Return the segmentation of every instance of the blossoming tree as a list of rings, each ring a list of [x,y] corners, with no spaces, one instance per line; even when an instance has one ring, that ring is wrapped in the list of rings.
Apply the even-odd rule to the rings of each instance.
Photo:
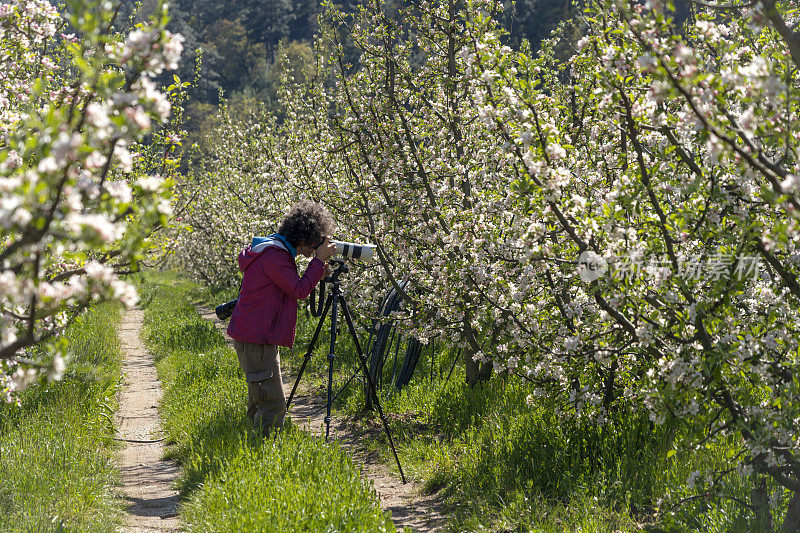
[[[521,173],[514,189],[531,202],[527,215],[538,223],[523,237],[552,260],[573,258],[602,270],[579,276],[539,263],[539,276],[552,276],[570,306],[553,293],[568,327],[552,337],[552,351],[528,372],[539,377],[561,376],[560,385],[546,387],[599,406],[618,395],[646,404],[655,422],[677,417],[696,429],[687,445],[696,446],[738,437],[744,446],[732,462],[740,473],[763,472],[793,495],[783,527],[785,532],[800,528],[800,464],[797,312],[798,291],[798,147],[796,45],[791,8],[772,3],[697,7],[695,23],[677,32],[664,5],[599,2],[588,7],[584,21],[586,31],[567,69],[559,69],[550,49],[537,58],[512,54],[499,43],[486,18],[477,27],[474,48],[466,52],[487,121],[506,140]],[[731,472],[697,472],[708,492]],[[754,496],[754,508],[769,522],[764,503]],[[561,235],[551,248],[547,228],[556,228]]]
[[[408,330],[423,338],[440,337],[463,346],[468,362],[490,362],[496,371],[516,373],[536,385],[530,402],[545,401],[563,416],[606,424],[621,412],[646,410],[653,422],[678,421],[689,429],[675,447],[682,452],[718,443],[731,443],[730,469],[696,471],[691,480],[701,496],[720,494],[728,480],[754,478],[753,507],[763,524],[771,522],[762,483],[767,478],[788,507],[782,528],[793,532],[800,523],[800,402],[798,324],[800,251],[798,247],[798,39],[794,6],[768,2],[717,7],[698,2],[692,23],[676,28],[667,7],[654,0],[642,5],[607,0],[590,3],[577,24],[584,35],[564,61],[563,49],[572,45],[567,26],[537,54],[508,48],[492,15],[500,8],[496,1],[432,1],[415,3],[399,20],[386,16],[379,2],[367,4],[353,18],[330,11],[327,30],[316,43],[316,67],[301,79],[286,79],[282,92],[286,114],[282,123],[225,124],[218,146],[238,155],[224,160],[229,197],[255,187],[279,203],[305,195],[324,202],[335,214],[342,235],[378,243],[379,265],[366,267],[358,274],[365,312],[377,304],[376,290],[410,278]],[[259,204],[258,210],[226,210],[225,235],[210,242],[243,241],[250,219],[276,216]],[[360,56],[358,69],[348,64],[338,30],[345,25]]]
[[[45,0],[16,0],[0,5],[0,386],[5,401],[44,367],[57,376],[63,369],[63,360],[56,342],[56,353],[41,359],[30,348],[56,336],[66,324],[91,302],[109,298],[131,305],[136,301],[135,289],[118,277],[133,268],[142,257],[153,229],[164,223],[171,208],[167,176],[173,172],[172,141],[165,128],[171,109],[169,97],[157,90],[153,78],[165,70],[175,69],[182,50],[182,37],[166,31],[167,5],[160,3],[152,19],[126,34],[118,33],[115,7],[108,1],[71,1],[62,12]],[[139,141],[148,133],[152,136],[145,145]]]

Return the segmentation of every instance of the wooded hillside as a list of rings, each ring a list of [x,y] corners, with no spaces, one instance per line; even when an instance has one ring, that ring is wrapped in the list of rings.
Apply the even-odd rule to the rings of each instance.
[[[177,74],[183,80],[193,80],[200,55],[200,76],[186,106],[188,118],[186,126],[192,140],[200,140],[212,124],[220,94],[250,109],[258,100],[274,110],[277,105],[276,91],[280,76],[279,50],[282,44],[292,63],[300,64],[309,56],[310,45],[317,29],[317,18],[323,8],[318,0],[230,0],[223,2],[215,0],[175,0],[171,6],[170,30],[185,36],[185,52]],[[510,33],[509,44],[515,48],[526,38],[534,48],[570,13],[570,0],[518,0],[505,2],[502,20]],[[390,10],[397,12],[414,4],[409,0],[396,0],[389,3]],[[359,2],[348,0],[337,5],[345,12],[354,12]],[[146,0],[140,10],[145,15],[151,8],[152,0]]]

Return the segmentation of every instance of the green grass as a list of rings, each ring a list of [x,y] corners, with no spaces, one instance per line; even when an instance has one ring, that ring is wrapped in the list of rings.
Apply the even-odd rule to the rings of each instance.
[[[440,496],[447,518],[447,531],[512,531],[571,532],[644,531],[759,532],[753,512],[739,502],[749,502],[753,481],[728,473],[724,487],[711,488],[707,497],[697,498],[698,490],[685,483],[691,472],[701,466],[725,471],[740,447],[738,442],[715,442],[698,450],[668,454],[690,431],[674,424],[654,425],[637,407],[620,408],[606,425],[557,416],[545,399],[530,407],[525,399],[533,391],[525,381],[514,377],[494,377],[490,382],[474,388],[467,387],[460,363],[448,380],[449,370],[459,354],[442,344],[434,351],[426,348],[410,385],[400,393],[388,385],[381,393],[381,402],[389,420],[406,475]],[[259,507],[229,506],[230,513],[203,511],[208,508],[226,508],[225,501],[249,501],[260,479],[276,477],[269,459],[286,460],[281,447],[308,443],[308,436],[289,433],[283,443],[255,447],[243,436],[244,389],[234,356],[210,324],[198,324],[189,307],[184,318],[169,320],[165,343],[177,346],[180,358],[162,367],[163,372],[182,376],[182,387],[199,390],[197,394],[178,393],[184,406],[174,417],[175,432],[186,436],[179,448],[192,450],[188,468],[184,485],[196,493],[187,507],[188,522],[198,528],[229,528],[265,511]],[[376,413],[364,413],[363,384],[359,375],[337,398],[335,417],[350,417],[363,432],[359,441],[379,454],[388,468],[397,469]],[[328,324],[324,326],[303,380],[322,397],[327,378]],[[353,341],[342,327],[334,360],[334,387],[337,392],[358,368]],[[295,353],[282,353],[284,368],[298,370],[318,320],[300,310]],[[774,503],[773,518],[779,524],[787,495],[772,483],[767,485]],[[204,349],[179,340],[178,330],[209,338]],[[221,303],[231,294],[198,293],[175,298],[181,302],[202,296]],[[293,520],[305,520],[295,500],[284,504]],[[231,475],[229,463],[256,465],[254,474],[243,469]],[[384,381],[389,384],[393,365],[390,359],[384,369]],[[299,464],[286,470],[295,473],[306,469]],[[304,521],[310,531],[319,526]],[[362,342],[368,337],[361,328]]]
[[[497,377],[472,389],[463,382],[463,370],[457,369],[449,381],[435,368],[431,379],[430,358],[422,360],[410,385],[399,392],[390,387],[381,392],[382,409],[388,413],[405,474],[425,484],[427,491],[439,493],[449,514],[449,531],[626,531],[651,530],[712,532],[759,532],[753,513],[735,500],[749,502],[752,483],[733,472],[727,475],[725,488],[715,487],[708,498],[695,498],[697,491],[685,483],[690,474],[702,465],[714,470],[727,470],[740,447],[738,442],[715,443],[707,448],[666,456],[686,433],[686,427],[652,424],[643,411],[619,409],[611,422],[602,425],[559,417],[545,399],[531,406],[525,400],[532,390],[524,380],[508,376]],[[365,429],[387,466],[394,468],[394,460],[387,448],[387,442],[373,416],[366,418]],[[364,399],[359,386],[338,405],[338,416],[361,417]],[[768,487],[778,502],[772,513],[777,522],[781,522],[780,501],[787,496],[772,483]],[[691,498],[674,508],[658,501],[677,502],[685,498]]]
[[[390,424],[406,475],[424,484],[427,490],[440,496],[449,516],[448,531],[631,531],[648,530],[718,532],[760,531],[753,512],[739,502],[749,502],[753,481],[731,472],[724,479],[724,485],[708,489],[709,497],[697,498],[698,490],[686,484],[690,474],[701,466],[724,472],[740,448],[740,442],[714,442],[699,450],[667,456],[690,431],[674,424],[654,425],[643,410],[620,408],[608,423],[602,425],[555,415],[558,410],[543,400],[530,407],[525,398],[534,391],[524,380],[512,376],[494,377],[490,382],[471,389],[464,382],[463,366],[459,364],[448,381],[449,369],[457,354],[443,344],[434,353],[426,348],[410,385],[399,392],[389,385],[381,392],[381,402]],[[397,469],[376,414],[364,414],[363,386],[360,376],[337,398],[335,416],[359,419],[364,433],[362,441],[381,455],[387,467]],[[337,390],[358,367],[349,335],[343,335],[338,347],[334,378]],[[320,385],[327,382],[326,347],[317,348],[306,381]],[[298,325],[298,348],[291,363],[296,368],[316,322],[315,318]],[[788,495],[773,483],[768,483],[776,523],[780,522]],[[384,382],[389,384],[393,366],[390,358],[384,368]]]
[[[74,355],[61,381],[36,383],[21,394],[21,406],[0,405],[0,531],[114,531],[121,518],[121,501],[114,496],[117,479],[109,437],[114,434],[111,417],[116,407],[116,395],[120,373],[120,349],[115,327],[119,317],[119,309],[111,304],[103,304],[86,313],[69,328],[64,337]]]
[[[170,455],[180,462],[183,472],[178,484],[185,501],[182,507],[182,520],[186,529],[199,531],[395,531],[391,521],[379,508],[376,494],[362,478],[354,464],[339,447],[294,428],[288,428],[276,439],[255,438],[245,416],[246,387],[233,350],[214,325],[201,319],[194,310],[192,303],[209,295],[174,275],[151,273],[142,283],[143,299],[149,302],[145,317],[147,345],[157,355],[159,373],[165,390],[162,405],[162,414],[171,443]]]

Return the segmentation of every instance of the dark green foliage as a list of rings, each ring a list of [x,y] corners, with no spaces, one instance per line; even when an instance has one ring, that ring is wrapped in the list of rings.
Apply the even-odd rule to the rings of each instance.
[[[277,68],[277,52],[281,41],[311,41],[314,35],[319,8],[316,2],[308,1],[291,2],[287,0],[233,0],[229,2],[180,0],[172,7],[173,19],[170,25],[186,37],[186,50],[179,74],[182,79],[192,78],[198,53],[202,53],[202,74],[197,93],[192,98],[197,101],[217,104],[220,90],[227,96],[244,91],[252,91],[264,100],[274,93],[276,80],[269,73]]]
[[[317,18],[324,11],[318,0],[233,0],[222,2],[211,0],[177,0],[172,3],[170,29],[183,35],[185,39],[185,51],[177,74],[183,80],[194,80],[197,62],[200,57],[200,77],[186,105],[189,119],[187,126],[191,141],[200,143],[213,124],[207,123],[206,116],[214,116],[220,95],[246,104],[249,97],[264,103],[272,113],[281,115],[276,96],[281,70],[279,51],[311,43],[318,29]],[[536,49],[541,40],[547,37],[559,22],[571,16],[573,9],[570,0],[517,0],[504,2],[502,13],[496,13],[510,32],[509,43],[517,48],[524,38]],[[403,9],[414,5],[409,0],[391,0],[383,3],[385,13],[390,17],[400,17]],[[354,0],[336,2],[344,12],[353,13],[359,4]],[[121,11],[119,21],[128,21],[133,6],[126,3]],[[354,54],[347,35],[341,35],[345,49]],[[348,57],[348,61],[357,65],[358,57]],[[152,9],[145,1],[142,13]],[[171,76],[161,81],[171,83]],[[295,57],[289,61],[302,59]]]
[[[534,50],[538,49],[540,42],[547,38],[560,22],[569,18],[575,13],[575,7],[571,0],[517,0],[515,1],[506,1],[501,18],[503,25],[509,32],[509,45],[516,49],[520,46],[522,39],[528,40]]]

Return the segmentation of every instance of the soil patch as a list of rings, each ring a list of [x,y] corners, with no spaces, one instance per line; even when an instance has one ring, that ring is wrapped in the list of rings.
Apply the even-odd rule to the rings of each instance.
[[[158,409],[162,394],[161,386],[156,373],[153,356],[149,354],[140,338],[144,311],[136,309],[125,312],[118,330],[124,358],[123,365],[124,380],[120,398],[120,407],[117,415],[118,439],[125,439],[120,453],[120,468],[123,494],[128,505],[125,531],[136,532],[167,532],[178,531],[180,523],[178,517],[179,494],[174,487],[179,470],[173,462],[162,460],[165,447],[162,438]]]

